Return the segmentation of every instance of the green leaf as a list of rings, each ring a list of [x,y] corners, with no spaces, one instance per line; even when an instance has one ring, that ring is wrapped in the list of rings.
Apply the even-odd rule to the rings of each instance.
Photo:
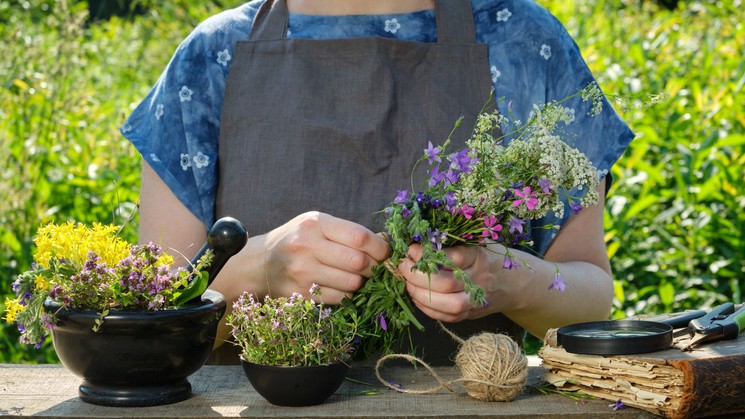
[[[203,294],[207,287],[209,274],[205,272],[195,273],[194,277],[184,289],[177,297],[174,302],[174,306],[181,306]]]

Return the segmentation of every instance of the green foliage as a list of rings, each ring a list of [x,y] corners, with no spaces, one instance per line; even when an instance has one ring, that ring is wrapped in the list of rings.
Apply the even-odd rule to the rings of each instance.
[[[139,190],[139,154],[118,132],[118,127],[155,82],[178,44],[198,22],[218,10],[211,3],[181,0],[161,5],[151,5],[146,15],[122,19],[113,16],[110,21],[88,22],[87,4],[82,2],[28,0],[24,1],[0,1],[0,43],[4,56],[0,63],[0,146],[5,151],[0,159],[0,282],[0,312],[5,312],[5,298],[12,296],[11,283],[19,273],[29,269],[32,261],[32,239],[41,224],[71,220],[83,222],[123,223],[135,212]],[[0,362],[57,362],[49,340],[40,351],[19,346],[16,328],[3,322],[0,326]],[[137,220],[136,216],[123,233],[123,238],[134,242]]]
[[[723,301],[741,302],[745,276],[745,182],[742,168],[745,161],[745,102],[742,95],[745,82],[745,62],[741,59],[745,46],[745,34],[739,2],[681,2],[677,11],[658,9],[650,2],[617,1],[613,2],[555,1],[547,5],[564,22],[583,50],[588,63],[605,91],[618,95],[617,108],[638,136],[614,170],[615,184],[610,194],[606,219],[607,241],[616,279],[616,317],[642,313],[656,313],[710,306]],[[664,94],[667,99],[661,104],[645,107],[639,103],[621,98],[641,95]]]
[[[638,101],[618,101],[618,110],[639,136],[613,170],[615,181],[607,206],[607,241],[616,279],[616,316],[661,312],[710,305],[726,300],[741,302],[745,275],[745,181],[743,177],[745,134],[743,87],[745,83],[745,29],[739,0],[681,2],[675,11],[658,7],[655,2],[638,0],[540,0],[569,28],[604,91],[625,98],[665,93],[667,101],[644,109]],[[31,266],[31,240],[38,225],[72,219],[84,222],[123,222],[136,208],[139,183],[139,155],[118,133],[118,127],[154,83],[180,41],[200,21],[220,9],[239,5],[202,1],[132,1],[144,6],[144,14],[90,21],[86,2],[57,0],[0,0],[0,43],[4,55],[0,65],[0,179],[0,312],[14,277]],[[41,349],[18,347],[15,326],[3,324],[0,329],[0,362],[56,362],[56,358],[48,343]],[[125,231],[125,238],[133,241],[137,217]]]

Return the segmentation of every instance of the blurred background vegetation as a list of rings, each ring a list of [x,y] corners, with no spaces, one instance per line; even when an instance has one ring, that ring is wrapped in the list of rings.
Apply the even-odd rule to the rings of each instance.
[[[696,307],[709,307],[723,301],[741,302],[745,278],[745,152],[745,59],[745,30],[741,0],[658,1],[626,0],[538,0],[567,26],[601,85],[638,137],[614,169],[615,182],[606,205],[606,239],[616,278],[616,295],[613,317],[676,311]],[[237,1],[176,0],[172,1],[132,0],[67,1],[63,0],[0,1],[0,149],[5,150],[0,157],[0,314],[16,274],[29,268],[33,254],[32,239],[38,226],[49,221],[123,222],[135,212],[139,186],[139,155],[118,132],[118,127],[155,82],[181,40],[202,20],[218,11],[241,4]],[[58,362],[49,341],[40,349],[18,346],[15,325],[0,324],[0,363],[33,363]],[[631,98],[665,94],[665,102],[648,107]],[[125,231],[125,238],[135,241],[137,215]]]

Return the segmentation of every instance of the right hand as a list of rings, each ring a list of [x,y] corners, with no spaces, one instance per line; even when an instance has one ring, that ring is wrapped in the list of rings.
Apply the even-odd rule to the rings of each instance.
[[[384,239],[361,225],[320,212],[308,212],[298,216],[285,224],[266,234],[265,239],[265,278],[269,294],[276,296],[287,296],[296,291],[307,297],[313,282],[321,287],[321,300],[326,304],[339,304],[344,296],[350,296],[364,284],[364,280],[372,275],[372,268],[389,255],[389,246]]]

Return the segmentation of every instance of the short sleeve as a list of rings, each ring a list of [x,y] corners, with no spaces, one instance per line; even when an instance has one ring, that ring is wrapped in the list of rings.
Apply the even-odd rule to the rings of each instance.
[[[253,13],[258,6],[253,2],[240,8],[221,13],[203,22],[183,41],[153,88],[131,114],[120,130],[180,201],[208,228],[213,224],[215,216],[215,199],[218,180],[218,148],[221,110],[227,76],[237,41],[248,36]]]
[[[528,121],[534,106],[564,100],[596,81],[584,60],[577,45],[560,22],[544,8],[529,0],[496,1],[490,0],[473,0],[483,6],[476,11],[475,18],[481,29],[480,40],[488,44],[492,78],[496,97],[501,99],[497,105],[500,112],[513,120]],[[570,123],[559,127],[565,141],[585,154],[598,171],[599,177],[607,179],[606,188],[610,186],[610,169],[626,150],[634,135],[627,125],[603,96],[603,110],[597,115],[591,115],[592,103],[577,96],[561,104],[572,119]],[[565,203],[565,211],[561,219],[554,214],[532,222],[533,252],[543,256],[558,232],[554,229],[544,227],[550,224],[563,226],[573,213]],[[582,192],[574,190],[569,193],[577,196]]]

